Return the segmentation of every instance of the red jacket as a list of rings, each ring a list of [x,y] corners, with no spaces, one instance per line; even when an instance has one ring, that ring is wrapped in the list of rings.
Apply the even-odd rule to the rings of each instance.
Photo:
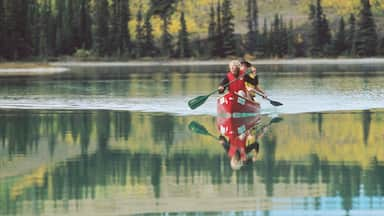
[[[227,78],[229,82],[230,83],[228,88],[230,92],[236,92],[240,90],[243,90],[245,93],[246,91],[245,83],[243,78],[244,72],[242,71],[240,71],[239,76],[240,78],[238,79],[230,72],[227,73]],[[237,81],[234,81],[235,80]]]

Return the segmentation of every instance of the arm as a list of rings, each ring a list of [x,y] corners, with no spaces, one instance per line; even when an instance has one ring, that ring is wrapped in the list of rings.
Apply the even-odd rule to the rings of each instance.
[[[224,93],[225,89],[225,87],[223,86],[225,86],[229,83],[229,79],[228,81],[227,75],[221,82],[218,88],[219,93]]]

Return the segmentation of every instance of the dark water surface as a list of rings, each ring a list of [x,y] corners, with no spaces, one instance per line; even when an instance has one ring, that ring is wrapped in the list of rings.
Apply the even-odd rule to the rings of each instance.
[[[221,79],[223,66],[190,67],[96,68],[73,68],[71,72],[59,75],[33,78],[0,78],[0,196],[0,215],[115,215],[150,214],[267,215],[384,215],[384,109],[383,89],[384,73],[383,66],[259,66],[262,85],[273,98],[284,103],[283,107],[275,108],[263,101],[262,115],[257,124],[247,130],[257,141],[260,149],[253,160],[238,170],[233,170],[226,152],[218,140],[220,134],[215,115],[215,95],[195,112],[188,109],[186,101],[192,97],[210,92]],[[196,123],[200,128],[191,128],[191,122]],[[276,116],[280,117],[279,121],[273,121]]]

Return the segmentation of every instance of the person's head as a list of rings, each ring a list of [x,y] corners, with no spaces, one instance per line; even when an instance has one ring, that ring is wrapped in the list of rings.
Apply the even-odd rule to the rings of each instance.
[[[232,60],[229,64],[229,68],[230,72],[234,74],[235,76],[239,76],[238,75],[240,71],[240,62],[237,60]]]
[[[250,67],[251,67],[251,64],[247,61],[243,59],[243,60],[240,61],[241,67],[241,69],[246,70]]]

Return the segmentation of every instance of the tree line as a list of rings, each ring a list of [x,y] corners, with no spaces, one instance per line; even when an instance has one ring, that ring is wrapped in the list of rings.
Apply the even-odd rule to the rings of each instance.
[[[259,13],[257,0],[247,0],[246,10],[240,12],[246,13],[247,34],[235,34],[234,14],[232,10],[232,0],[216,0],[211,3],[207,36],[203,38],[196,37],[192,38],[187,26],[182,0],[150,0],[149,9],[144,10],[141,2],[136,14],[130,14],[130,0],[0,0],[0,59],[13,60],[27,59],[35,57],[44,58],[56,57],[66,55],[108,57],[124,58],[128,59],[148,57],[183,58],[193,57],[208,58],[249,55],[267,58],[274,57],[298,57],[353,56],[366,57],[384,54],[384,38],[380,39],[376,27],[369,0],[361,0],[361,7],[358,17],[351,13],[346,22],[344,17],[338,18],[338,26],[333,35],[327,16],[322,9],[321,0],[317,0],[309,6],[308,21],[306,25],[295,27],[292,20],[288,22],[278,13],[271,20],[264,19],[263,25],[259,26]],[[172,16],[176,12],[180,12],[180,29],[176,36],[170,33],[169,28]],[[152,20],[154,16],[160,17],[162,24],[162,33],[159,39],[155,38],[153,33]],[[137,26],[133,29],[129,29],[128,22],[135,19]],[[136,38],[131,37],[134,31]],[[176,10],[181,7],[181,11]]]

